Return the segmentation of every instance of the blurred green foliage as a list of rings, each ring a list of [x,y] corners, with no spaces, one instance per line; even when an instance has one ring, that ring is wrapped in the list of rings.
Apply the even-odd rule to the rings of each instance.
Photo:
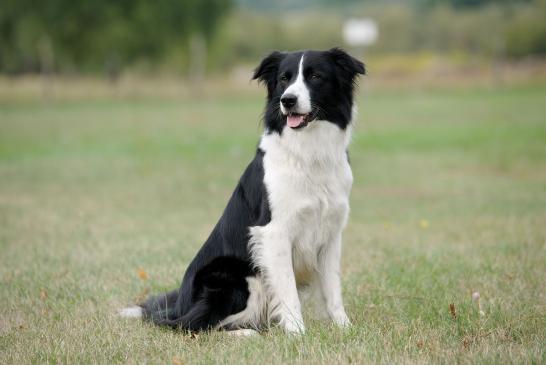
[[[353,7],[360,4],[367,5],[381,3],[382,5],[403,4],[411,6],[428,7],[432,7],[440,5],[447,5],[460,9],[481,7],[492,3],[506,5],[528,2],[533,0],[383,0],[379,1],[375,0],[338,0],[334,1],[328,0],[279,0],[275,1],[267,0],[237,0],[238,4],[245,8],[262,11],[277,11],[297,10],[321,7],[339,8],[340,7]]]
[[[459,59],[479,58],[489,60],[502,60],[546,56],[546,0],[528,1],[509,0],[496,2],[482,1],[482,6],[468,0],[465,7],[462,2],[443,0],[385,1],[377,2],[365,1],[358,4],[351,0],[343,0],[336,9],[315,7],[305,11],[266,10],[256,11],[237,11],[230,16],[213,44],[214,61],[222,64],[209,64],[210,68],[223,67],[227,64],[235,65],[239,62],[254,62],[272,49],[288,50],[308,48],[325,48],[344,44],[341,30],[345,19],[353,17],[365,17],[375,19],[379,28],[379,38],[377,43],[365,50],[351,50],[355,52],[379,55],[392,55],[424,53],[442,54]],[[260,7],[261,0],[253,5],[256,9],[269,9]]]
[[[431,6],[440,5],[444,5],[446,4],[454,7],[455,8],[474,8],[479,7],[490,4],[497,4],[508,5],[532,1],[530,0],[418,0],[424,5],[433,5]]]
[[[2,0],[0,7],[0,70],[8,73],[33,72],[51,68],[60,70],[93,71],[105,69],[114,72],[123,66],[131,65],[138,61],[154,63],[187,46],[186,40],[194,33],[199,33],[209,40],[216,31],[219,21],[231,7],[231,0],[160,0],[156,1],[136,0],[102,0],[84,1],[62,0]]]
[[[321,0],[286,0],[275,2],[260,0],[236,0],[234,5],[230,0],[160,0],[153,2],[143,0],[95,1],[37,0],[3,0],[0,6],[0,72],[14,74],[32,72],[55,72],[104,73],[115,76],[124,70],[186,72],[190,63],[190,39],[195,35],[200,35],[207,45],[206,63],[209,70],[224,70],[242,63],[253,64],[266,53],[274,49],[287,50],[307,48],[325,48],[343,45],[341,30],[344,21],[351,17],[370,17],[379,24],[379,42],[365,51],[378,55],[428,52],[499,60],[546,56],[546,0],[406,0],[365,1],[347,0],[332,2]]]

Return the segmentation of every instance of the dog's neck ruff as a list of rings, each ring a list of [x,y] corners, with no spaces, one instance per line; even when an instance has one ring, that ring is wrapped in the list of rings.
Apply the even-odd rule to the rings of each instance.
[[[336,125],[327,121],[319,120],[314,120],[303,130],[294,130],[287,127],[280,133],[268,133],[267,131],[263,134],[259,147],[265,152],[280,153],[283,157],[287,159],[286,163],[307,164],[321,164],[340,160],[346,160],[347,149],[351,139],[351,135],[352,127],[350,123],[347,128],[343,130]]]

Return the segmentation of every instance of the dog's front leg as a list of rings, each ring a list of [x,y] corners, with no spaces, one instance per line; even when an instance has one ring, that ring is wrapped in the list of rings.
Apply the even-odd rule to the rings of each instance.
[[[278,321],[279,325],[288,333],[304,333],[305,331],[300,301],[298,295],[292,261],[292,245],[289,239],[283,234],[276,234],[267,230],[266,229],[253,237],[260,236],[255,242],[252,249],[254,257],[264,276],[265,281],[268,293],[268,298],[269,316],[274,320]]]
[[[334,240],[324,246],[319,259],[319,270],[318,277],[326,311],[333,322],[340,326],[345,327],[350,325],[350,321],[347,316],[344,308],[341,289],[340,276],[341,242],[341,233],[339,233]]]

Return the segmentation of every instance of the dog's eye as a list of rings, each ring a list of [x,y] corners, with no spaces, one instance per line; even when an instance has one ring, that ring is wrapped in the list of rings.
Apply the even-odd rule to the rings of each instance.
[[[288,79],[287,75],[283,75],[280,77],[280,81],[283,82],[287,82],[288,80]]]
[[[310,75],[310,79],[313,80],[319,80],[321,78],[320,75],[319,75],[315,73],[314,73]]]

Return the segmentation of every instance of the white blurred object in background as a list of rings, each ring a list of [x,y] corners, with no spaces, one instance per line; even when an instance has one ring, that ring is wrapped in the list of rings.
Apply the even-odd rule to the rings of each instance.
[[[378,27],[376,22],[372,19],[368,18],[362,18],[358,19],[354,18],[346,21],[343,26],[343,36],[344,42],[350,46],[356,47],[359,46],[369,46],[374,44],[377,40],[379,33]]]

